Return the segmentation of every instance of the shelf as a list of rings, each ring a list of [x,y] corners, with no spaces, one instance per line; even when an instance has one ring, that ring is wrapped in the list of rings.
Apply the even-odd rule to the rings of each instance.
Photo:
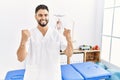
[[[100,61],[100,50],[84,50],[74,49],[73,52],[73,54],[83,54],[83,61],[85,62],[89,61],[98,62]],[[70,57],[67,57],[67,63],[70,64]],[[60,52],[61,56],[62,55],[66,54],[64,52]]]

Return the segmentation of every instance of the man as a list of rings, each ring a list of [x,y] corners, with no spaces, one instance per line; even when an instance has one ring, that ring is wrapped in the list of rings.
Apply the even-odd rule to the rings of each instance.
[[[71,39],[70,34],[70,30],[66,29],[64,29],[64,32],[62,36],[56,29],[51,29],[53,28],[48,27],[49,17],[49,10],[47,6],[45,5],[39,5],[36,7],[35,14],[35,19],[37,20],[38,24],[36,28],[30,30],[22,30],[22,36],[20,45],[17,51],[17,56],[19,61],[21,61],[21,62],[25,60],[26,64],[25,74],[24,76],[24,80],[61,80],[60,59],[60,51],[61,49],[64,50],[65,54],[69,57],[73,54],[72,53],[73,48]],[[27,47],[27,42],[29,44],[29,48],[27,51],[26,45]]]

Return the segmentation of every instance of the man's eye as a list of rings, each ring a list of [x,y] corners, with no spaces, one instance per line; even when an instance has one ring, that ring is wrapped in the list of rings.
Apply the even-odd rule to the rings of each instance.
[[[45,16],[48,16],[48,14],[45,14]]]
[[[40,14],[37,16],[42,17],[42,15]]]

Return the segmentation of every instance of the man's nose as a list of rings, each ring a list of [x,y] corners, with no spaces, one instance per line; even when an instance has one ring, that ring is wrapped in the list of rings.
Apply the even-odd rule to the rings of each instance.
[[[42,15],[42,19],[45,19],[47,17],[43,16]]]

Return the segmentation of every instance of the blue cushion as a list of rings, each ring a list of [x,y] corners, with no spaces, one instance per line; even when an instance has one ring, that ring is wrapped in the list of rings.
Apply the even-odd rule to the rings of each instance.
[[[6,80],[23,80],[25,70],[23,69],[19,69],[21,70],[15,70],[7,72],[5,79]]]
[[[83,77],[87,80],[96,80],[109,78],[111,76],[110,72],[109,72],[96,64],[92,62],[86,62],[82,63],[77,63],[71,64],[74,68],[75,69],[81,74],[82,74]]]
[[[81,76],[82,75],[78,73],[80,72],[78,72],[70,65],[61,65],[62,79],[65,80],[83,80],[85,79]]]

